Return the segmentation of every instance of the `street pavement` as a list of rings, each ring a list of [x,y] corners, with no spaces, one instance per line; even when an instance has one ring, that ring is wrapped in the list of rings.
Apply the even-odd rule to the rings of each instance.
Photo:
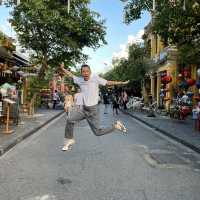
[[[75,129],[75,133],[76,143],[70,152],[61,152],[63,140],[65,121],[65,116],[62,116],[25,140],[18,144],[4,155],[0,157],[0,200],[73,200],[114,200],[199,200],[200,194],[199,186],[200,180],[200,155],[166,137],[129,116],[122,113],[118,116],[113,116],[110,108],[109,114],[103,114],[103,107],[101,107],[102,124],[106,126],[110,125],[116,118],[120,119],[126,123],[128,130],[128,134],[126,137],[117,131],[111,134],[105,136],[99,137],[94,136],[88,126],[86,121],[79,122]]]
[[[143,112],[139,112],[130,110],[125,110],[127,111],[122,111],[129,114],[133,117],[153,128],[158,130],[164,134],[187,146],[191,148],[197,152],[200,153],[200,131],[194,129],[194,122],[191,118],[191,116],[189,116],[184,120],[171,119],[169,116],[165,116],[156,114],[156,117],[148,117],[148,114]]]
[[[63,113],[63,108],[62,110],[58,109],[55,110],[51,109],[37,109],[35,114],[33,115],[21,115],[19,125],[13,125],[13,124],[8,128],[14,131],[13,133],[9,134],[2,133],[5,128],[5,125],[1,125],[0,130],[0,156],[2,155],[11,148],[26,138],[34,133],[39,129],[50,122],[52,120],[57,117],[61,114]]]

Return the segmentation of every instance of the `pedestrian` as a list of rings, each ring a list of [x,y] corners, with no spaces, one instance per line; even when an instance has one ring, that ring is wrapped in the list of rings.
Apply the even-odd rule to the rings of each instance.
[[[119,112],[118,113],[119,105],[119,100],[117,96],[115,96],[114,95],[112,104],[113,110],[113,116],[115,112],[117,116]]]
[[[108,113],[108,109],[109,103],[108,95],[106,92],[103,96],[104,110],[104,114],[107,114]]]
[[[67,93],[64,98],[64,109],[68,116],[69,116],[72,109],[72,107],[74,104],[74,100],[72,95],[68,93]]]
[[[65,144],[63,148],[61,149],[64,151],[69,150],[69,149],[73,143],[74,145],[75,141],[73,131],[75,123],[84,119],[86,119],[89,125],[93,132],[96,136],[101,136],[112,132],[115,130],[119,130],[126,133],[126,129],[122,122],[118,121],[115,122],[112,127],[106,128],[100,128],[99,110],[98,107],[99,85],[121,85],[129,83],[127,82],[129,81],[124,82],[118,81],[108,81],[92,73],[91,72],[90,66],[85,64],[81,66],[81,77],[76,77],[78,76],[73,75],[73,73],[69,71],[64,68],[64,64],[62,63],[60,67],[60,72],[64,75],[69,77],[73,79],[74,83],[78,84],[81,90],[81,92],[83,96],[83,108],[82,110],[78,109],[72,110],[71,115],[67,118],[66,122],[65,133]]]
[[[128,96],[125,90],[124,92],[123,90],[122,95],[122,101],[124,110],[128,109],[127,108],[126,104],[128,103]]]
[[[56,107],[56,105],[59,100],[59,96],[57,91],[56,89],[53,93],[53,109],[57,108]]]

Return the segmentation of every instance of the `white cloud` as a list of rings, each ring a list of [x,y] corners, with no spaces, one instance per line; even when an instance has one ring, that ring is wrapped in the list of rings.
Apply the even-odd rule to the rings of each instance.
[[[140,30],[136,35],[128,35],[128,38],[126,44],[121,44],[120,46],[120,50],[118,52],[114,52],[113,54],[113,58],[111,59],[115,60],[126,59],[128,58],[128,49],[130,45],[134,44],[138,44],[143,42],[142,35],[144,34],[144,30]]]
[[[140,30],[136,35],[129,35],[128,38],[128,44],[131,44],[129,45],[136,43],[137,44],[138,43],[142,43],[143,41],[142,37],[144,33],[144,30]]]
[[[102,61],[102,62],[104,66],[103,69],[100,70],[103,71],[105,73],[111,69],[112,69],[113,66],[112,65],[109,61],[106,60]]]
[[[11,25],[8,21],[5,21],[4,23],[0,25],[0,30],[5,34],[8,36],[13,38],[16,39],[16,34]]]

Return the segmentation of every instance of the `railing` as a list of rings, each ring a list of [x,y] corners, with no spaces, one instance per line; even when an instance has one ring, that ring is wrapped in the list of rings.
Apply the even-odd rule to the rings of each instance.
[[[157,64],[161,63],[167,60],[168,59],[172,60],[176,60],[177,58],[177,48],[174,46],[167,46],[169,47],[165,47],[159,54],[160,55],[156,55],[153,59],[154,63]]]

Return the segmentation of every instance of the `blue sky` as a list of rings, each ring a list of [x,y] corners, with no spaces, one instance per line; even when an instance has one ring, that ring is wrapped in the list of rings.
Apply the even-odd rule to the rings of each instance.
[[[88,60],[88,64],[90,64],[93,71],[97,72],[104,72],[111,64],[113,55],[120,56],[123,52],[126,45],[128,41],[138,39],[141,35],[143,28],[147,25],[150,20],[150,16],[148,13],[144,13],[141,19],[136,21],[129,25],[123,24],[123,3],[118,0],[91,0],[91,6],[90,4],[91,9],[100,13],[102,19],[106,20],[107,33],[106,37],[107,45],[101,47],[94,52],[94,51],[90,49],[85,49],[85,53],[89,54],[90,59]],[[10,8],[6,8],[0,5],[0,29],[8,35],[13,37],[14,33],[9,24],[7,20],[9,14]]]
[[[129,25],[124,24],[123,21],[123,6],[124,4],[119,0],[93,0],[91,1],[91,5],[90,7],[101,14],[102,18],[106,20],[106,24],[107,30],[106,40],[108,43],[107,45],[100,48],[95,52],[91,50],[89,51],[88,51],[91,59],[88,62],[91,66],[96,72],[104,72],[106,67],[104,63],[106,62],[109,66],[111,63],[114,52],[119,52],[121,51],[123,46],[127,44],[128,40],[128,35],[130,37],[129,38],[138,37],[138,32],[139,32],[148,24],[150,20],[150,16],[148,13],[144,13],[141,19],[134,22]]]

